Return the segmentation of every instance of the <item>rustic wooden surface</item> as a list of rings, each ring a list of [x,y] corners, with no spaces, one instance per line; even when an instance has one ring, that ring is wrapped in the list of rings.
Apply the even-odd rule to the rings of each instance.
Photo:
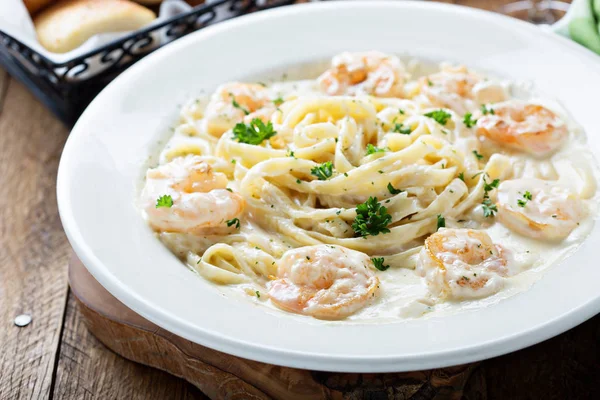
[[[461,398],[465,385],[478,363],[433,370],[382,374],[368,374],[317,372],[276,366],[231,356],[193,343],[177,336],[144,319],[126,307],[110,294],[95,280],[74,255],[69,264],[69,285],[89,330],[110,349],[128,359],[163,370],[187,380],[212,399],[295,400],[389,398],[389,394],[416,399],[428,400],[454,398]],[[484,396],[485,389],[481,385],[477,389],[480,397]]]
[[[0,399],[203,399],[201,392],[190,384],[167,374],[126,360],[117,356],[97,341],[82,324],[82,318],[67,284],[67,262],[70,251],[58,217],[55,192],[56,174],[60,153],[69,131],[23,87],[0,69]],[[465,399],[592,399],[600,397],[600,315],[557,337],[527,349],[483,362],[467,384]],[[493,10],[508,0],[462,0],[453,2]],[[27,327],[19,328],[13,324],[14,317],[22,313],[29,313],[34,320]]]

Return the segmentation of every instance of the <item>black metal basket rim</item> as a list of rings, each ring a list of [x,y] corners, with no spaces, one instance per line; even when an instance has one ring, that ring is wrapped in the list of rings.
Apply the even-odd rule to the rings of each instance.
[[[119,46],[129,40],[134,39],[139,35],[144,35],[168,25],[185,16],[186,14],[213,8],[224,4],[231,1],[230,11],[244,11],[244,6],[236,8],[236,0],[217,0],[210,3],[205,3],[194,7],[189,11],[185,13],[172,16],[159,23],[152,23],[147,26],[115,39],[99,47],[65,61],[56,62],[39,53],[12,36],[1,30],[0,33],[6,36],[23,47],[28,48],[38,56],[48,67],[53,68],[67,67],[72,64],[82,62],[88,58],[103,52],[111,50]],[[251,1],[248,5],[251,6]]]

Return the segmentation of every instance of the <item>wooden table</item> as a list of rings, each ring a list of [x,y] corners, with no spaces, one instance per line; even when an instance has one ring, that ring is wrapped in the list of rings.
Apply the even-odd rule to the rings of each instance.
[[[55,188],[57,167],[68,130],[19,83],[0,70],[0,399],[201,399],[206,398],[196,388],[182,380],[153,369],[122,359],[103,346],[86,330],[67,283],[67,264],[70,248],[62,229],[57,210]],[[475,372],[467,387],[465,399],[487,398],[492,399],[571,399],[600,398],[600,315],[553,339],[519,352],[485,361]],[[454,2],[493,10],[506,0],[467,0]],[[13,324],[14,317],[23,313],[31,314],[33,321],[21,329]]]

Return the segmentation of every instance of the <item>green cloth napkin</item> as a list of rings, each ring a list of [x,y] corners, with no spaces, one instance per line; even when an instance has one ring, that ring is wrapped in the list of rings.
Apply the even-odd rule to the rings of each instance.
[[[600,54],[600,0],[574,0],[567,13],[561,20],[552,27],[554,31],[570,38],[598,54]]]

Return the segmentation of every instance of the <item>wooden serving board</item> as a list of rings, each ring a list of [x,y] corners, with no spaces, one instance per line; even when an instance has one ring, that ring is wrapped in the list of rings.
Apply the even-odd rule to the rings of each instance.
[[[207,348],[177,336],[144,319],[121,303],[100,285],[74,255],[69,263],[69,282],[90,331],[105,345],[116,353],[130,360],[162,370],[189,381],[211,399],[416,399],[420,400],[439,399],[461,399],[468,380],[477,364],[471,364],[441,369],[400,373],[370,374],[317,372],[276,366],[236,357]],[[474,397],[480,399],[485,398],[485,391],[482,387]]]

